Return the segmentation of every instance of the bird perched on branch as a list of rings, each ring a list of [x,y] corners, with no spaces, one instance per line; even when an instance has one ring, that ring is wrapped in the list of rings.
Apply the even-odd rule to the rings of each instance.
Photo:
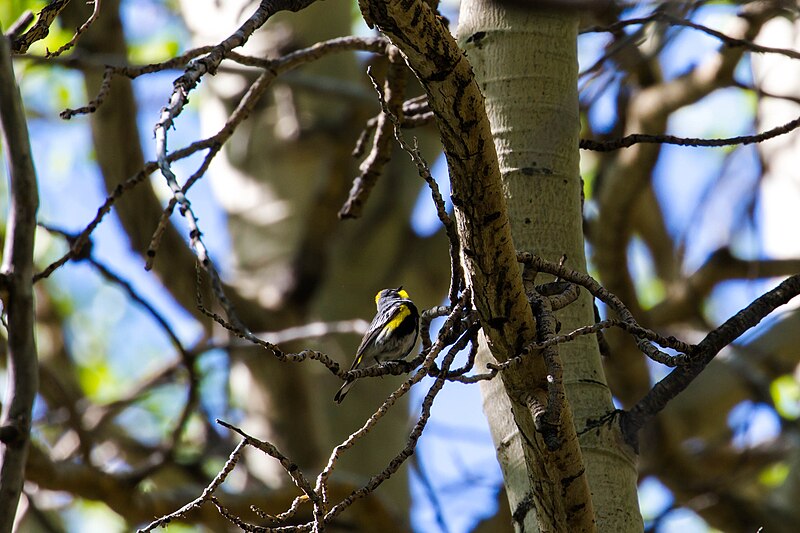
[[[419,328],[419,313],[413,302],[409,298],[409,294],[401,287],[394,289],[384,289],[378,292],[375,298],[377,312],[366,332],[361,342],[350,370],[377,363],[405,358],[416,345]],[[334,400],[340,404],[348,392],[354,385],[357,379],[348,379],[335,395]]]

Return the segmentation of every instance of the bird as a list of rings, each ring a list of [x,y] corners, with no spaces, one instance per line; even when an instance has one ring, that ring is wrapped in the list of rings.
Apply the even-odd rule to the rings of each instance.
[[[378,292],[375,297],[377,312],[370,324],[356,352],[355,358],[350,368],[351,371],[363,366],[393,360],[403,360],[416,345],[419,331],[419,314],[407,291],[401,286],[395,289],[384,289]],[[350,377],[341,387],[334,397],[334,402],[341,403],[357,380]]]

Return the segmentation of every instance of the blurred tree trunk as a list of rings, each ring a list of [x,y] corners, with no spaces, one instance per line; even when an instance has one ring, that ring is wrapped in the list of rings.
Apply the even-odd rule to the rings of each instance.
[[[586,271],[582,225],[582,185],[578,168],[577,39],[578,13],[567,13],[506,10],[484,0],[462,0],[459,36],[481,85],[498,155],[516,249],[530,251],[556,262],[565,254],[568,267],[581,271]],[[613,410],[610,392],[606,384],[595,337],[587,336],[559,347],[567,393],[572,407],[591,488],[599,531],[642,531],[636,491],[637,473],[633,453],[622,448],[610,429],[580,433],[591,418],[596,420]],[[515,422],[508,416],[509,403],[499,379],[483,383],[484,406],[503,470],[512,512],[523,507],[532,490],[523,469],[521,447],[526,445]],[[583,290],[581,299],[557,313],[563,333],[595,321],[591,296]],[[519,530],[534,530],[536,521],[530,512],[523,523],[515,522]]]
[[[243,123],[212,166],[211,177],[215,194],[227,212],[233,248],[232,283],[247,296],[255,298],[266,308],[278,310],[281,323],[268,323],[255,316],[244,319],[253,330],[271,331],[316,320],[369,319],[374,312],[374,294],[381,288],[403,285],[421,308],[439,304],[448,284],[447,247],[441,234],[427,240],[415,236],[409,227],[411,209],[423,184],[406,158],[396,157],[386,166],[360,220],[341,221],[336,217],[358,172],[358,161],[350,154],[366,121],[380,110],[365,73],[366,66],[351,52],[327,57],[278,80],[256,114]],[[273,441],[304,468],[317,468],[327,460],[327,452],[362,424],[398,382],[392,377],[359,384],[357,395],[338,407],[331,399],[341,383],[317,365],[290,366],[272,360],[259,348],[248,348],[232,353],[231,391],[235,402],[248,413],[243,426],[254,435]],[[245,45],[244,52],[268,58],[330,38],[350,34],[353,17],[349,2],[338,0],[315,4],[299,13],[277,15]],[[395,408],[388,416],[394,420],[384,424],[342,458],[340,471],[366,476],[375,474],[398,450],[407,437],[406,412]],[[230,34],[250,11],[250,2],[189,2],[181,4],[196,45],[215,43]],[[216,132],[247,88],[248,73],[221,72],[205,82],[200,110],[204,134]],[[351,336],[302,341],[302,348],[321,349],[348,367],[359,339]],[[407,514],[409,499],[405,473],[388,480],[386,497],[400,513]],[[418,129],[419,144],[429,157],[434,157],[435,135]],[[273,462],[262,461],[261,477],[269,478]],[[383,57],[376,66],[376,73],[383,69]]]
[[[716,358],[689,388],[674,399],[664,412],[642,432],[642,473],[656,475],[674,494],[678,503],[694,509],[710,526],[723,531],[741,532],[757,530],[784,532],[796,531],[800,518],[800,508],[795,504],[800,498],[798,435],[795,425],[786,423],[780,435],[766,437],[757,445],[732,445],[733,433],[729,420],[719,414],[728,412],[744,402],[775,402],[774,381],[797,373],[797,351],[800,314],[797,310],[785,313],[757,338],[730,348]],[[764,219],[758,222],[766,238],[763,244],[764,257],[796,258],[800,252],[800,243],[795,232],[784,230],[797,225],[798,185],[800,181],[797,162],[799,136],[797,130],[756,145],[764,165],[759,202]],[[755,86],[767,93],[795,98],[800,97],[800,70],[796,61],[778,54],[752,54]],[[766,22],[758,34],[757,43],[764,46],[798,49],[800,25],[780,16]],[[799,116],[800,105],[784,98],[760,98],[756,131],[766,131]],[[786,479],[770,479],[771,472],[786,469]]]

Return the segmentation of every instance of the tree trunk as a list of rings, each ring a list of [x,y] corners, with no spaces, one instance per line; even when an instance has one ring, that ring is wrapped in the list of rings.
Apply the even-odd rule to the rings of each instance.
[[[459,37],[482,88],[497,150],[514,242],[518,250],[533,252],[555,262],[565,254],[569,268],[585,272],[578,142],[579,125],[577,90],[577,13],[510,11],[483,0],[463,0],[461,6]],[[599,531],[641,531],[642,523],[638,508],[636,489],[637,474],[634,454],[621,445],[615,428],[602,426],[595,431],[582,432],[590,420],[597,420],[613,410],[610,392],[606,384],[595,337],[584,336],[560,347],[565,383],[586,466]],[[525,476],[511,476],[514,461],[523,459],[518,449],[525,445],[516,425],[508,415],[508,401],[501,383],[495,379],[483,385],[484,405],[505,477],[512,511],[521,507],[532,491]],[[578,301],[557,313],[563,333],[594,322],[591,296],[584,291]],[[526,520],[523,529],[530,531],[533,522]]]

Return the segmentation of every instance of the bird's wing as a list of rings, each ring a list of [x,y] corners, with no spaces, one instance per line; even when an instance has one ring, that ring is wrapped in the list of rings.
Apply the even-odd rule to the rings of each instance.
[[[407,304],[403,302],[402,305],[393,306],[385,311],[376,315],[373,320],[368,329],[368,333],[363,338],[357,350],[356,355],[350,370],[355,369],[361,362],[365,350],[382,332],[386,325],[399,318],[403,318],[411,312]]]

